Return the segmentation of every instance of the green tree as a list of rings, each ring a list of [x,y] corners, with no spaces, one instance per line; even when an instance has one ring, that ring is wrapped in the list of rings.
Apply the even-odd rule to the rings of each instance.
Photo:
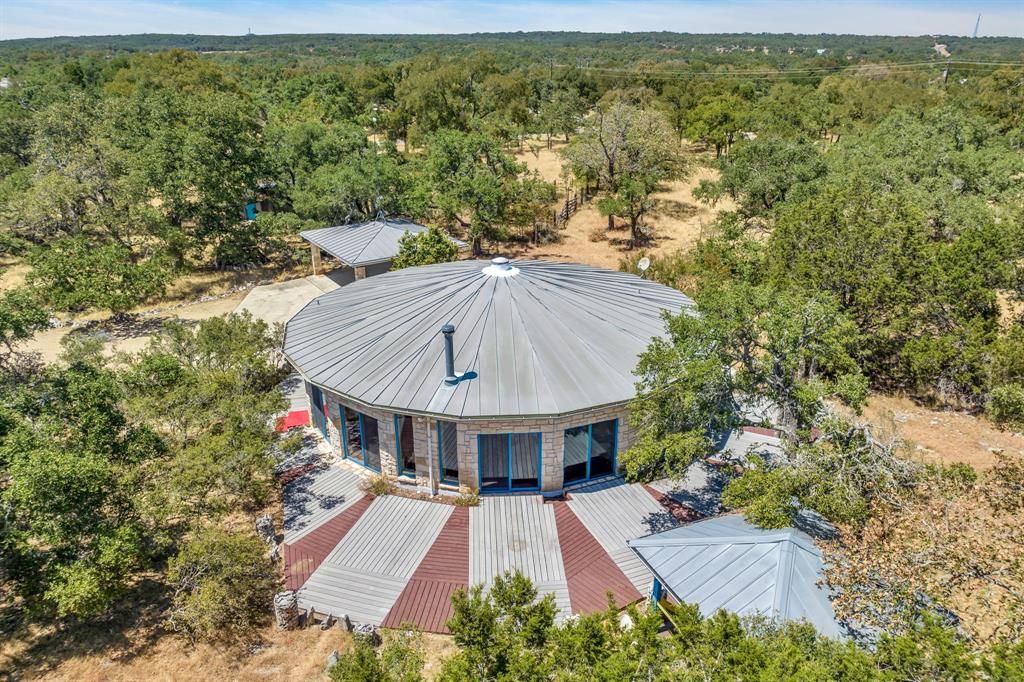
[[[717,158],[728,153],[738,134],[746,124],[749,105],[741,98],[735,95],[717,95],[702,98],[697,105],[687,113],[686,135],[690,138],[714,146]]]
[[[419,233],[406,233],[399,239],[399,252],[392,262],[391,269],[396,270],[408,267],[438,263],[450,262],[456,260],[458,256],[458,247],[448,234],[436,226],[430,226],[427,230]]]
[[[0,444],[0,501],[6,521],[0,539],[3,572],[31,611],[46,614],[88,616],[107,611],[161,541],[148,511],[147,488],[154,475],[152,466],[163,460],[165,447],[150,429],[130,422],[119,407],[121,394],[113,372],[98,366],[78,362],[68,367],[51,366],[39,380],[15,390],[4,413]]]
[[[330,679],[336,682],[420,682],[425,660],[422,638],[418,633],[410,629],[404,629],[387,635],[379,654],[371,644],[357,640],[352,651],[341,656],[339,660],[329,671]]]
[[[631,232],[631,246],[642,242],[640,227],[643,216],[654,206],[651,196],[662,182],[683,177],[686,167],[678,145],[667,121],[659,112],[642,109],[619,99],[605,107],[600,107],[587,122],[583,131],[563,152],[566,172],[584,183],[595,182],[606,191],[599,204],[600,211],[608,216],[608,229],[614,228],[614,217],[619,216],[629,220]]]
[[[205,528],[186,539],[178,553],[169,560],[167,579],[175,590],[167,617],[168,626],[195,641],[234,641],[255,638],[255,629],[270,621],[270,605],[278,583],[278,571],[268,557],[266,544],[250,532],[234,533],[215,528]]]

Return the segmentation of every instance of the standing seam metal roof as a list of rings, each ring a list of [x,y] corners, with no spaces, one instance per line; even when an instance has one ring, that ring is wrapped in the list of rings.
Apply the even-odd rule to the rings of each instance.
[[[721,609],[741,615],[758,615],[787,620],[807,620],[823,635],[835,638],[842,637],[842,629],[836,620],[827,590],[819,585],[824,569],[820,551],[808,535],[795,529],[767,530],[756,527],[737,515],[725,515],[631,541],[629,545],[667,589],[680,601],[697,604],[702,615],[709,616]]]
[[[559,415],[630,400],[635,394],[634,366],[652,338],[666,333],[662,312],[676,313],[695,304],[676,290],[631,275],[582,265],[539,261],[514,261],[510,271],[498,275],[486,261],[459,261],[396,271],[358,281],[316,298],[287,323],[284,347],[286,356],[311,382],[367,405],[409,412],[460,418],[499,416],[517,417]],[[473,373],[453,387],[446,387],[441,326],[450,322],[457,328],[454,337],[456,371]]]
[[[399,253],[399,241],[404,234],[425,232],[428,228],[420,224],[402,219],[384,218],[362,223],[336,226],[300,232],[300,236],[350,267],[356,267],[390,260]],[[461,250],[468,246],[465,242],[451,238]]]

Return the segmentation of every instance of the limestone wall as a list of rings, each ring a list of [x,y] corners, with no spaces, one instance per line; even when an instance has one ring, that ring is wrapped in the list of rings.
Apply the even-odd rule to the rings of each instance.
[[[616,453],[621,453],[633,444],[633,432],[628,423],[628,409],[624,404],[595,410],[570,416],[536,419],[493,419],[452,421],[457,425],[459,456],[459,489],[466,491],[478,489],[478,434],[530,433],[539,432],[541,436],[541,488],[543,492],[557,492],[563,488],[563,446],[565,429],[607,420],[618,419]],[[416,463],[415,484],[436,490],[439,486],[439,457],[436,419],[412,416]],[[351,408],[377,420],[380,442],[381,472],[391,477],[397,477],[395,413],[350,405]],[[330,415],[328,430],[333,450],[338,457],[343,456],[340,428],[340,406],[346,402],[340,396],[324,391]]]

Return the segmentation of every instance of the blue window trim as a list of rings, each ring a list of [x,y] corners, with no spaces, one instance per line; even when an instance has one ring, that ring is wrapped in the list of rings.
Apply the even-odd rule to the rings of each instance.
[[[586,469],[586,474],[584,478],[572,481],[568,484],[575,484],[591,480],[591,466],[592,458],[593,436],[592,432],[594,423],[586,424],[587,428],[588,438]],[[612,448],[611,475],[618,475],[618,469],[617,460],[618,452],[619,418],[613,419],[612,436]],[[575,428],[579,428],[583,425],[569,427],[563,430],[563,444],[564,442],[564,432]],[[563,449],[563,472],[565,467]]]
[[[366,464],[366,454],[364,432],[364,414],[356,410],[350,410],[358,416],[360,449],[361,461],[351,457],[348,446],[347,422],[345,416],[345,410],[350,408],[339,404],[339,412],[341,424],[341,430],[344,458],[353,462],[373,472],[380,473],[380,469]],[[379,441],[379,432],[378,434],[378,443]]]
[[[395,414],[393,418],[394,422],[396,466],[399,476],[415,476],[416,472],[415,468],[411,469],[404,468],[404,460],[401,443],[402,418],[412,418],[405,415]]]
[[[436,420],[437,443],[439,472],[438,477],[440,483],[448,485],[459,485],[459,481],[445,477],[444,456],[442,434],[442,424],[449,424],[452,428],[457,428],[454,422],[449,422],[441,420]]]
[[[507,433],[477,434],[477,445],[478,489],[485,494],[496,493],[525,492],[533,492],[540,491],[542,486],[542,455],[543,441],[541,432],[505,432]],[[482,450],[481,445],[483,436],[507,436],[507,482],[506,487],[492,489],[485,492],[483,484]],[[512,467],[512,435],[534,435],[537,439],[537,461],[536,465],[537,477],[537,486],[526,488],[512,487],[513,474]]]

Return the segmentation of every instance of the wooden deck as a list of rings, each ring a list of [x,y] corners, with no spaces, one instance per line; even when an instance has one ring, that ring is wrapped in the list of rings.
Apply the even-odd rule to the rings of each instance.
[[[379,624],[383,622],[453,512],[452,506],[389,495],[375,499],[319,566],[308,578],[298,593],[300,608],[313,608],[319,613],[346,614],[353,622]]]
[[[639,592],[644,593],[650,581],[650,575],[645,566],[627,546],[627,541],[674,527],[679,523],[643,486],[614,479],[576,489],[571,492],[567,504]]]
[[[355,503],[365,494],[359,489],[363,479],[356,473],[338,467],[320,466],[286,483],[283,490],[284,524],[284,542],[288,544],[295,543],[306,534],[317,528]]]
[[[297,589],[300,608],[337,616],[347,615],[352,621],[398,627],[408,622],[425,631],[447,633],[446,622],[452,616],[451,594],[475,584],[491,585],[497,576],[516,569],[531,579],[540,594],[554,593],[560,618],[572,613],[591,613],[606,608],[609,591],[620,607],[640,599],[650,586],[650,575],[625,542],[678,524],[657,498],[661,492],[611,479],[573,490],[566,502],[545,503],[539,495],[483,496],[479,506],[470,509],[392,495],[376,497],[360,492],[361,475],[347,468],[319,467],[285,484],[285,540],[286,582],[289,589]]]
[[[611,593],[616,605],[621,607],[642,599],[642,595],[572,511],[566,503],[557,502],[553,504],[558,530],[572,613],[581,614],[600,612],[607,608],[607,593]]]
[[[480,506],[470,509],[470,583],[490,586],[496,577],[512,570],[518,570],[533,581],[540,594],[554,593],[562,616],[571,613],[568,588],[562,563],[558,532],[553,507],[545,504],[540,496],[534,495],[483,496]]]
[[[469,510],[463,507],[454,510],[435,542],[411,577],[402,593],[382,623],[384,627],[398,628],[405,623],[412,623],[421,630],[445,634],[449,632],[446,624],[452,615],[451,597],[457,589],[469,589]]]

